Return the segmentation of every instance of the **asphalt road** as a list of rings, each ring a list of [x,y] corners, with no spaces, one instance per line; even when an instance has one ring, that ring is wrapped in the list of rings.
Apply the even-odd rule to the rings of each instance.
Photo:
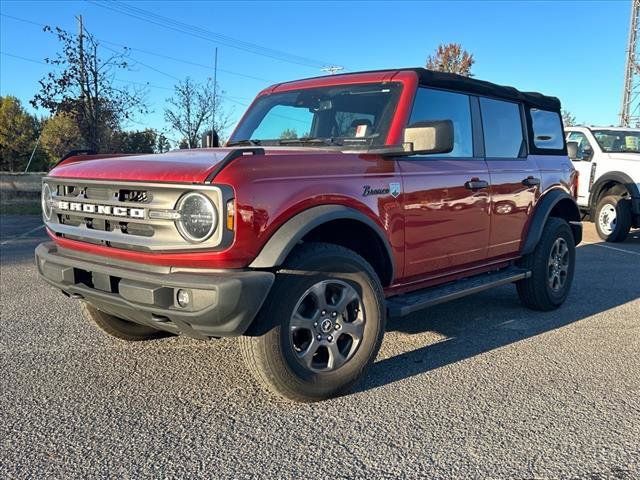
[[[31,255],[44,235],[37,217],[0,217],[1,292],[0,351],[0,478],[175,478],[389,478],[640,479],[640,231],[623,244],[600,244],[590,224],[586,226],[585,245],[578,248],[578,267],[572,295],[559,311],[535,314],[520,307],[513,287],[500,288],[431,309],[390,325],[379,358],[358,390],[341,398],[310,405],[285,404],[264,393],[245,370],[234,340],[200,341],[177,337],[130,345],[107,337],[80,316],[78,305],[38,279]]]

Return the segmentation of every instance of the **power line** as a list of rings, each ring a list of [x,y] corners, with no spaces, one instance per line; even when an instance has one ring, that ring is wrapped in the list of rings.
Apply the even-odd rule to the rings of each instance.
[[[111,2],[107,4],[93,0],[85,0],[95,5],[142,21],[160,26],[171,30],[215,43],[221,44],[236,49],[290,63],[318,69],[328,64],[329,62],[296,55],[262,46],[217,33],[201,27],[179,21],[121,2]]]
[[[138,82],[119,78],[115,78],[112,80],[119,82],[151,88],[169,91],[173,91],[175,88],[157,85],[146,82]],[[39,60],[18,55],[4,51],[0,51],[0,54],[6,56],[29,62],[44,65],[52,65]],[[250,101],[252,100],[245,97],[232,96],[225,94],[219,94],[220,97],[243,106],[247,106],[249,105],[241,100]],[[144,66],[147,67],[146,63]]]
[[[153,51],[136,47],[133,47],[101,38],[95,37],[99,42],[104,44],[108,44],[150,55],[197,67],[204,68],[209,70],[213,69],[212,65],[209,65],[171,56]],[[226,69],[218,68],[218,71],[231,75],[271,84],[277,83],[277,81],[257,76]],[[47,25],[30,20],[2,13],[0,13],[1,16],[43,28],[47,26]],[[63,29],[67,33],[72,33],[67,30]]]

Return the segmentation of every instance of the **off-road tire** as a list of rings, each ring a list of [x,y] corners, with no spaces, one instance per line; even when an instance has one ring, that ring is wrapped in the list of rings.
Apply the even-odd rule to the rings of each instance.
[[[519,297],[524,306],[534,310],[549,311],[558,308],[566,299],[571,289],[575,268],[575,244],[571,228],[565,220],[559,218],[551,217],[547,221],[538,244],[533,252],[523,257],[519,263],[521,267],[531,272],[531,276],[526,279],[516,282],[516,286]],[[561,238],[568,251],[568,267],[563,286],[556,292],[550,285],[550,257],[555,244]]]
[[[155,339],[167,334],[151,327],[127,321],[101,311],[90,304],[85,302],[81,302],[81,309],[84,316],[93,322],[103,331],[112,336],[124,341],[141,341]]]
[[[632,214],[630,201],[626,198],[615,195],[607,195],[598,202],[593,220],[595,224],[597,232],[601,239],[608,242],[623,242],[627,237],[632,225]],[[602,212],[604,208],[614,208],[616,216],[616,224],[611,232],[603,230],[600,220]]]
[[[247,366],[258,382],[277,395],[290,400],[302,402],[318,401],[339,395],[349,390],[363,375],[378,353],[385,329],[386,311],[382,287],[378,277],[369,263],[353,251],[337,245],[321,243],[308,243],[297,246],[278,273],[271,291],[256,319],[246,334],[238,339],[241,352]],[[358,293],[364,317],[361,340],[348,361],[331,371],[318,372],[302,364],[294,349],[293,330],[290,325],[294,311],[308,292],[319,284],[328,283],[333,281],[340,282]],[[336,335],[335,344],[339,343]]]

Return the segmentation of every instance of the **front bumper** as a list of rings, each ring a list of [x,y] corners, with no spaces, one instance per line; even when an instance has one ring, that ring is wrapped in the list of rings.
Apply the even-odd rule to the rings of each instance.
[[[275,279],[274,273],[261,271],[180,269],[145,265],[145,270],[141,270],[141,265],[63,249],[50,242],[39,244],[35,251],[37,267],[42,277],[48,282],[70,296],[86,300],[100,310],[120,318],[159,329],[196,338],[243,335],[262,305]],[[177,293],[179,289],[187,290],[191,299],[188,306],[182,308],[177,301]]]

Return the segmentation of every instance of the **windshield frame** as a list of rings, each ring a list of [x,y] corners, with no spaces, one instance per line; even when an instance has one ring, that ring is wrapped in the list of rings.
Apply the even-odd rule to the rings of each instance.
[[[317,85],[311,84],[281,91],[273,90],[263,91],[252,103],[238,123],[227,143],[230,146],[253,143],[262,146],[277,146],[284,147],[291,146],[300,147],[331,148],[353,150],[368,150],[375,148],[389,146],[388,142],[394,128],[396,119],[406,86],[404,81],[364,80],[360,82],[349,82],[324,85]],[[271,97],[278,95],[282,96],[313,91],[336,89],[341,87],[348,88],[372,87],[384,89],[388,88],[392,89],[389,100],[390,104],[384,108],[384,117],[376,136],[359,137],[343,136],[326,137],[318,136],[301,137],[288,139],[278,138],[265,139],[243,138],[248,135],[240,135],[256,108],[260,108],[260,103]],[[278,105],[277,103],[264,113],[249,137],[256,131],[260,124],[273,108]]]
[[[636,130],[632,129],[631,130],[623,129],[608,128],[608,129],[601,128],[599,129],[591,129],[592,135],[598,145],[600,149],[603,153],[621,153],[640,154],[640,130]],[[637,136],[639,140],[638,139],[639,150],[616,150],[610,149],[605,147],[598,138],[597,134],[605,134],[603,135],[611,134],[615,135],[622,134],[623,136],[628,135]]]

